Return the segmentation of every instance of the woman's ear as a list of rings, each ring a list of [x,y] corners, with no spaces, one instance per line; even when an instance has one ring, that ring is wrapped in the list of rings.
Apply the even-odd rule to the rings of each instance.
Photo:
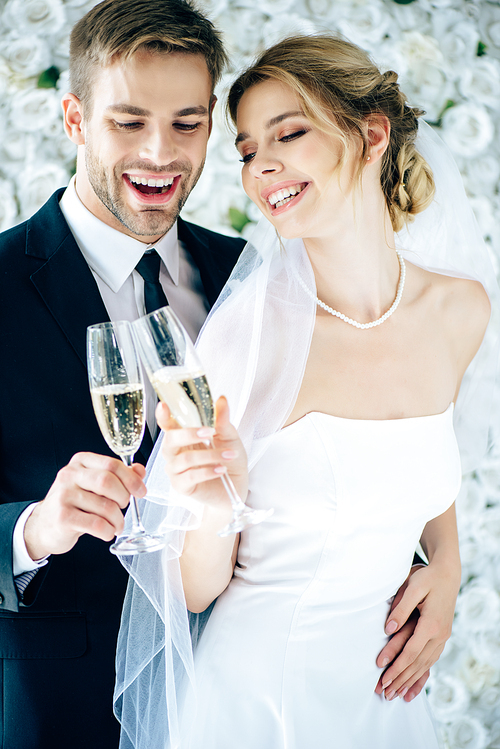
[[[388,119],[385,115],[379,114],[373,114],[365,119],[364,124],[366,141],[368,145],[366,159],[372,163],[377,162],[384,154],[389,144],[390,132],[390,124]]]
[[[82,106],[78,97],[71,93],[67,93],[62,97],[63,119],[63,123],[64,129],[69,139],[76,145],[85,145],[85,140],[83,126],[83,119]]]

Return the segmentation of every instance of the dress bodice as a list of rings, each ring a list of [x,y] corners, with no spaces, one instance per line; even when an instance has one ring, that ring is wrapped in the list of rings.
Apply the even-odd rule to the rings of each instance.
[[[249,505],[256,507],[274,507],[273,517],[242,532],[234,576],[216,603],[195,654],[198,699],[196,715],[185,713],[190,749],[302,749],[367,749],[399,749],[403,735],[407,749],[437,749],[438,743],[423,693],[409,704],[399,700],[388,702],[374,692],[380,673],[375,660],[388,639],[383,631],[391,598],[406,577],[425,523],[451,506],[460,486],[460,461],[453,429],[453,406],[442,414],[424,417],[384,421],[351,420],[314,412],[275,434],[250,475]]]
[[[444,512],[453,502],[459,490],[461,475],[459,453],[453,429],[453,407],[452,403],[445,412],[432,416],[387,420],[354,420],[313,412],[278,432],[251,473],[249,506],[274,506],[274,515],[267,521],[242,534],[235,575],[248,582],[292,584],[313,578],[324,583],[326,597],[349,605],[365,605],[375,597],[380,600],[393,594],[407,574],[422,531],[428,521]]]

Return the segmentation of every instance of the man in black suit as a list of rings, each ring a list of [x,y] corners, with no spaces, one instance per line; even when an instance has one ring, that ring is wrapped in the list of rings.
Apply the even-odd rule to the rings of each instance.
[[[2,322],[2,406],[0,420],[0,653],[3,658],[0,745],[7,749],[110,748],[118,746],[119,726],[112,714],[115,645],[127,576],[118,559],[109,553],[109,542],[121,531],[130,493],[145,494],[143,466],[128,469],[111,454],[99,431],[90,400],[86,368],[85,343],[87,326],[110,319],[135,319],[144,313],[144,280],[134,267],[152,246],[161,258],[159,280],[170,303],[195,337],[245,244],[182,221],[178,216],[203,167],[215,99],[212,92],[226,60],[220,38],[209,22],[183,0],[104,0],[76,24],[71,37],[70,92],[63,97],[65,130],[78,149],[77,174],[66,190],[57,191],[32,219],[0,235]],[[148,413],[148,429],[136,460],[145,464],[154,440],[154,401]]]

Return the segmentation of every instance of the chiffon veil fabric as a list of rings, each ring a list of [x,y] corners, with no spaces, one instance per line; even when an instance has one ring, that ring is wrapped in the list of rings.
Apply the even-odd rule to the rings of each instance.
[[[201,332],[197,344],[214,397],[224,393],[229,401],[232,421],[237,427],[248,453],[250,470],[257,464],[291,412],[302,381],[314,326],[316,307],[297,279],[302,278],[310,289],[315,290],[314,274],[301,240],[279,241],[273,227],[263,219],[256,229]],[[195,617],[187,612],[182,589],[179,564],[185,531],[198,525],[203,510],[199,504],[170,490],[159,448],[159,440],[148,466],[148,495],[139,508],[147,529],[163,527],[169,536],[165,552],[128,557],[123,560],[131,576],[125,601],[117,649],[117,678],[115,690],[115,712],[122,725],[121,749],[186,749],[185,736],[196,713],[197,691],[193,652],[211,611]],[[492,316],[483,344],[466,373],[454,411],[454,424],[464,472],[474,469],[487,447],[489,421],[498,362],[499,293],[492,265],[466,197],[458,169],[443,143],[428,125],[421,122],[416,146],[433,169],[437,189],[433,204],[395,238],[406,260],[438,273],[480,280],[492,301]]]

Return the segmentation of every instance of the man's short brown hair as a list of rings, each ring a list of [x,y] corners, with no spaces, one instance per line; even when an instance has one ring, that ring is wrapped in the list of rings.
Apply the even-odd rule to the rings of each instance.
[[[214,89],[227,61],[220,34],[209,20],[187,0],[103,0],[78,21],[73,28],[70,39],[70,60],[69,67],[71,91],[79,98],[85,111],[89,112],[92,104],[92,93],[96,72],[111,64],[117,59],[126,60],[139,51],[145,51],[155,54],[178,52],[189,54],[200,54],[204,56]]]

